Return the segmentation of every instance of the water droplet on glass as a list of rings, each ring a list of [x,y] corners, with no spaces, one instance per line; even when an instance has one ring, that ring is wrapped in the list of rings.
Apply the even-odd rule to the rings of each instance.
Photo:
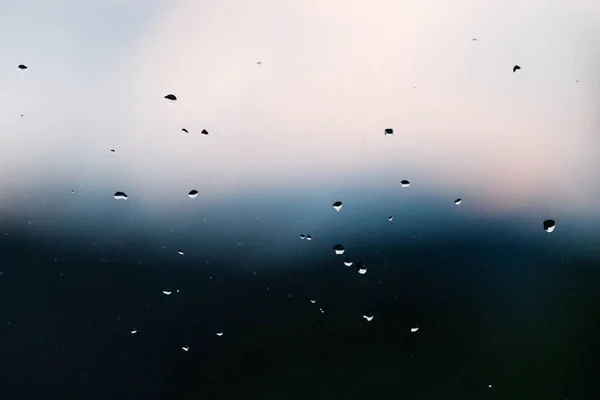
[[[202,133],[200,134],[207,135],[210,133],[205,129],[204,129],[200,132]]]
[[[353,261],[351,259],[347,258],[344,261],[344,265],[347,267],[349,267],[353,265]]]
[[[388,219],[390,222],[393,221],[394,216],[393,218],[393,216],[389,216]]]
[[[333,246],[333,249],[336,255],[339,255],[344,254],[345,250],[343,246],[341,244],[337,244]]]
[[[189,134],[189,132],[186,128],[182,128],[182,131],[187,134]]]
[[[492,385],[490,384],[489,383],[488,388],[492,388]]]
[[[311,235],[306,235],[306,239],[307,241],[311,241],[312,239]]]
[[[180,348],[182,349],[182,350],[186,352],[188,352],[190,348],[189,346],[184,346]]]
[[[220,337],[223,336],[224,333],[221,331],[217,332],[216,335]]]
[[[316,300],[310,300],[311,303],[314,304],[316,303]]]
[[[304,240],[306,237],[304,234],[300,234],[300,239]]]
[[[184,254],[183,250],[179,249],[178,252],[178,254],[183,256]]]
[[[132,335],[137,333],[137,330],[132,330],[131,333]]]
[[[545,220],[543,223],[544,230],[549,233],[553,232],[553,231],[555,228],[555,221],[550,219],[551,220]]]
[[[513,72],[517,72],[522,68],[518,65],[515,65],[513,68]]]
[[[419,326],[418,325],[414,325],[416,326],[411,327],[410,332],[413,333],[417,332],[419,330]]]
[[[373,320],[374,316],[371,313],[367,313],[363,315],[364,320],[365,319],[369,322],[370,322]]]
[[[339,212],[341,209],[343,205],[341,201],[337,201],[332,204],[334,205],[332,205],[335,210]]]
[[[162,293],[168,296],[169,294],[170,296],[172,292],[170,291],[164,290],[166,291],[162,291]]]
[[[472,41],[477,41],[478,39],[477,38],[473,38]]]
[[[366,274],[367,270],[366,266],[361,262],[358,262],[356,266],[358,273],[362,275]]]
[[[257,62],[257,65],[262,66],[262,62],[258,61],[260,62]]]
[[[407,180],[402,180],[401,182],[401,186],[404,187],[408,187],[410,186],[410,182]]]
[[[322,313],[324,313],[324,310],[321,308],[319,308],[319,311]]]
[[[192,199],[197,197],[199,192],[196,190],[191,190],[188,194],[189,197],[192,198]]]
[[[117,192],[114,194],[114,198],[120,200],[125,200],[129,197],[123,192]]]
[[[388,128],[384,130],[384,134],[385,136],[392,135],[393,135],[393,130],[392,128]]]
[[[459,198],[454,201],[454,202],[456,205],[460,205],[462,201],[462,200],[463,199]]]
[[[113,149],[109,150],[114,153],[116,151]]]
[[[164,96],[164,98],[172,102],[176,101],[177,99],[177,97],[176,96],[172,94],[167,94],[169,95]]]
[[[18,69],[22,71],[24,71],[28,69],[29,68],[25,65],[22,64],[18,65]]]

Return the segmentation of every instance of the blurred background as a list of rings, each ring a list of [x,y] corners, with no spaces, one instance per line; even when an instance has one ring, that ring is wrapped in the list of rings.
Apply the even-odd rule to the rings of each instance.
[[[38,399],[355,398],[362,396],[495,399],[600,399],[600,209],[599,205],[600,3],[593,0],[341,1],[243,0],[0,1],[0,399]],[[543,220],[556,220],[554,232],[544,232]],[[333,245],[342,243],[346,253],[336,256]],[[365,263],[367,274],[357,274],[356,263]],[[338,200],[344,204],[338,213],[331,205]],[[128,200],[112,197],[121,190]]]

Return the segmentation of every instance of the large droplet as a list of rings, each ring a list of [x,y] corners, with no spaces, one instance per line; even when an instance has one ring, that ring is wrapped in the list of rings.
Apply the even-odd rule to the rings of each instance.
[[[186,128],[182,128],[182,131],[187,134],[189,134],[189,132]]]
[[[316,300],[312,300],[311,298],[310,302],[313,304],[317,303],[316,302]]]
[[[551,220],[545,220],[543,223],[544,230],[549,233],[553,232],[553,231],[555,228],[555,221],[550,219]]]
[[[188,352],[190,348],[189,346],[182,346],[181,348],[183,351]]]
[[[401,182],[401,186],[404,187],[408,187],[410,186],[410,182],[407,180],[402,180]]]
[[[198,195],[198,191],[196,190],[191,190],[188,194],[189,197],[192,198],[192,199],[197,197]]]
[[[393,221],[394,216],[393,218],[393,216],[389,216],[388,219],[390,222]]]
[[[362,275],[366,274],[367,270],[366,266],[362,262],[358,262],[356,266],[358,273]]]
[[[116,151],[113,149],[109,150],[114,153]]]
[[[463,199],[459,198],[454,201],[454,202],[456,205],[460,205],[462,201],[462,200]]]
[[[171,295],[172,292],[170,290],[169,290],[162,291],[163,294],[169,296],[167,295]]]
[[[124,193],[119,191],[114,194],[114,198],[120,200],[126,200],[128,198],[127,194]]]
[[[224,332],[223,334],[223,331],[219,331],[215,334],[220,337],[223,336]]]
[[[311,235],[306,235],[306,239],[307,241],[311,241],[312,239]]]
[[[410,332],[413,333],[417,332],[419,330],[419,326],[417,325],[415,325],[411,327]]]
[[[353,265],[353,261],[351,259],[347,258],[344,261],[344,265],[347,267],[349,267]]]
[[[177,100],[177,97],[176,96],[172,94],[167,94],[169,95],[164,96],[164,98],[172,102]]]
[[[518,65],[515,65],[513,68],[513,72],[517,72],[522,68]]]
[[[384,130],[384,134],[385,136],[392,135],[393,135],[393,130],[392,128],[388,128]]]
[[[372,313],[365,313],[363,316],[363,318],[367,320],[369,322],[371,322],[372,321],[374,317]]]
[[[341,209],[343,205],[344,204],[340,201],[337,201],[332,204],[334,205],[332,205],[335,210],[339,212]]]
[[[344,254],[345,250],[342,244],[337,244],[333,246],[333,249],[336,255],[339,255]]]
[[[184,253],[182,249],[178,249],[178,254],[182,256],[184,255]]]
[[[29,68],[25,65],[22,64],[18,65],[18,69],[22,71],[24,71],[28,69]]]
[[[202,133],[200,134],[207,135],[210,133],[205,129],[204,129],[200,132]]]
[[[304,234],[300,234],[300,239],[304,240],[306,237]]]

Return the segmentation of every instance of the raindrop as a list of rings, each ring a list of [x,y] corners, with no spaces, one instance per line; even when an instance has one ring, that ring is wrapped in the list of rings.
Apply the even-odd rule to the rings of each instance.
[[[389,216],[388,219],[390,222],[393,221],[394,216],[393,218],[393,216]]]
[[[358,273],[362,275],[366,274],[367,270],[366,266],[361,262],[358,262],[356,266]]]
[[[312,239],[311,235],[306,235],[306,239],[307,241],[311,241]]]
[[[339,255],[344,254],[345,250],[343,246],[341,244],[337,244],[333,246],[333,249],[336,255]]]
[[[410,186],[410,182],[407,180],[402,180],[401,182],[401,186],[404,187],[408,187]]]
[[[178,252],[178,254],[183,256],[184,254],[183,250],[181,249],[179,249]]]
[[[454,201],[454,202],[456,205],[460,205],[462,201],[462,200],[463,199],[459,198]]]
[[[304,240],[306,237],[304,234],[300,234],[300,239]]]
[[[118,200],[126,200],[128,198],[127,194],[124,193],[119,191],[114,194],[114,198]]]
[[[166,291],[162,291],[162,293],[168,296],[169,294],[170,296],[172,292],[170,291],[164,290]]]
[[[172,102],[177,100],[177,97],[176,96],[172,94],[167,94],[169,95],[164,96],[164,98],[170,101],[172,101]]]
[[[418,325],[414,325],[416,326],[411,327],[410,332],[413,333],[417,332],[419,330],[419,326]]]
[[[553,231],[555,228],[555,221],[550,219],[551,220],[545,220],[543,223],[544,230],[549,233],[553,232]]]
[[[391,128],[386,128],[384,131],[384,135],[386,136],[391,135],[393,135],[393,129]]]
[[[187,134],[189,134],[189,132],[186,128],[182,128],[182,131]]]
[[[364,320],[365,319],[369,322],[370,322],[373,320],[374,316],[371,313],[367,313],[363,315]]]
[[[223,332],[221,331],[217,332],[216,335],[220,337],[223,336]]]
[[[192,198],[192,199],[197,197],[198,195],[198,191],[196,190],[191,190],[188,194],[189,197]]]
[[[202,133],[200,134],[207,135],[210,133],[205,129],[204,129],[200,132]]]
[[[349,267],[353,265],[353,261],[351,259],[347,258],[344,261],[344,265],[347,267]]]
[[[310,300],[311,303],[314,304],[316,303],[316,300]]]
[[[25,65],[22,64],[18,65],[18,69],[22,71],[24,71],[28,69],[29,68]]]
[[[517,72],[522,68],[518,65],[515,65],[513,68],[513,72]]]
[[[116,151],[113,149],[109,150],[114,153]]]
[[[182,350],[186,352],[188,352],[190,348],[189,346],[184,346],[180,348],[182,349]]]
[[[339,212],[341,209],[343,205],[341,201],[337,201],[332,204],[334,205],[332,205],[335,210]]]
[[[137,330],[132,330],[131,333],[132,335],[137,333]]]

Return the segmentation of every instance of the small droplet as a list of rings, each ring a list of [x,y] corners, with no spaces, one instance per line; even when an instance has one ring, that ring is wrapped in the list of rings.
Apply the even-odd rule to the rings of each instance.
[[[410,332],[413,333],[417,332],[419,330],[419,326],[415,325],[416,326],[411,327]]]
[[[393,218],[393,216],[389,216],[388,219],[390,222],[393,221],[394,216]]]
[[[410,186],[410,182],[407,180],[402,180],[401,182],[401,186],[404,187],[408,187]]]
[[[477,41],[478,39],[477,38],[473,38],[472,41]]]
[[[260,62],[257,62],[257,65],[262,66],[262,62],[258,61]]]
[[[314,304],[316,303],[316,300],[310,300],[311,303]]]
[[[178,252],[178,254],[183,256],[184,254],[183,250],[181,249],[179,249]]]
[[[462,200],[463,199],[459,198],[454,201],[454,202],[456,205],[460,205],[462,201]]]
[[[162,291],[163,294],[169,296],[167,295],[171,295],[172,292],[170,291],[164,290],[166,291]]]
[[[304,234],[300,234],[300,239],[304,240],[306,237]]]
[[[200,134],[207,135],[210,133],[205,129],[204,129],[200,132],[202,133]]]
[[[322,313],[324,313],[324,310],[321,308],[319,308],[319,311]]]
[[[311,235],[306,235],[306,239],[307,241],[311,241],[312,239]]]
[[[127,193],[126,195],[124,192],[118,192],[114,193],[114,198],[118,200],[124,200],[128,199]]]
[[[515,65],[513,68],[513,72],[517,72],[522,68],[518,65]]]
[[[353,261],[351,259],[347,258],[344,261],[344,265],[347,267],[349,267],[353,265]]]
[[[182,128],[182,131],[187,134],[189,134],[189,132],[186,128]]]
[[[342,244],[337,244],[333,246],[333,249],[336,255],[340,255],[344,254],[345,250]]]
[[[131,333],[132,335],[137,333],[137,330],[132,330]]]
[[[489,383],[488,388],[492,388],[492,385],[490,384]]]
[[[28,69],[29,68],[25,65],[22,64],[18,65],[18,69],[22,71],[24,71]]]
[[[220,337],[223,336],[224,333],[221,331],[217,332],[216,335]]]
[[[356,266],[358,273],[362,275],[366,274],[367,270],[366,266],[361,262],[358,262]]]
[[[337,201],[332,204],[334,205],[332,205],[335,210],[339,212],[341,209],[343,205],[344,204],[340,201]]]
[[[371,313],[367,313],[363,315],[364,320],[365,319],[369,322],[370,322],[373,320],[374,316]]]
[[[391,128],[386,128],[384,131],[384,135],[386,136],[393,135],[393,129]]]
[[[114,153],[116,151],[113,149],[109,150]]]
[[[74,190],[71,190],[71,193],[74,193]]]
[[[186,352],[188,352],[190,348],[189,346],[184,346],[180,348],[182,349],[182,350]]]
[[[195,190],[191,190],[188,194],[189,197],[193,199],[197,197],[199,192],[198,191],[194,189]]]
[[[164,98],[172,102],[176,101],[177,99],[177,97],[176,96],[172,94],[167,94],[169,95],[164,96]]]
[[[544,230],[549,233],[553,232],[553,231],[555,228],[555,221],[550,219],[551,220],[545,220],[543,223]]]

